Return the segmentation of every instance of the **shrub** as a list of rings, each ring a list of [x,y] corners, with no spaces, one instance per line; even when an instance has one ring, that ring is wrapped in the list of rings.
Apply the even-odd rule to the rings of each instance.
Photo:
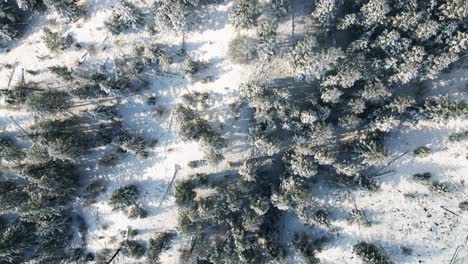
[[[302,232],[301,233],[297,233],[295,234],[293,244],[299,251],[306,260],[308,264],[316,264],[320,263],[320,259],[318,259],[315,255],[315,250],[313,242],[311,240],[306,233]]]
[[[44,0],[44,3],[47,7],[56,11],[61,15],[65,17],[66,19],[70,21],[74,21],[78,20],[81,16],[85,14],[86,9],[82,6],[77,5],[76,1],[72,0],[59,0],[61,1],[53,0]]]
[[[135,185],[127,185],[122,187],[121,187],[114,191],[111,196],[110,199],[109,203],[113,208],[113,210],[124,210],[131,206],[135,204],[139,196],[139,191],[137,186]]]
[[[449,136],[449,140],[453,142],[458,142],[463,141],[463,140],[468,138],[468,131],[466,131],[464,132],[456,133],[452,134]]]
[[[276,16],[280,18],[285,16],[288,14],[290,7],[290,0],[272,0],[272,6]]]
[[[110,249],[106,248],[98,252],[95,257],[95,263],[98,264],[107,264],[110,258],[112,253]]]
[[[192,180],[185,180],[176,185],[176,193],[175,191],[176,204],[181,207],[189,207],[193,202],[196,196],[196,192],[194,190],[195,186]]]
[[[185,65],[185,73],[191,75],[192,75],[198,72],[199,70],[199,66],[200,66],[198,62],[193,60],[188,60]]]
[[[66,49],[67,45],[66,39],[63,37],[58,32],[54,32],[52,31],[48,28],[44,28],[43,31],[44,35],[43,35],[42,39],[47,48],[51,51],[56,52],[61,51]]]
[[[353,252],[363,259],[364,263],[375,264],[390,264],[392,263],[380,248],[375,245],[371,243],[363,242],[359,242],[358,244],[354,245],[353,250]]]
[[[126,240],[122,242],[120,246],[121,246],[122,253],[127,256],[129,256],[135,258],[141,258],[145,253],[145,247],[140,243],[134,240]]]
[[[237,28],[249,28],[255,25],[260,14],[258,7],[258,0],[235,0],[232,7],[229,18],[232,25]]]
[[[424,146],[421,146],[414,150],[414,152],[413,152],[417,157],[422,158],[428,156],[430,153],[431,152],[429,148]]]
[[[413,179],[420,182],[427,182],[425,183],[429,182],[432,176],[432,174],[428,172],[424,172],[426,173],[418,173],[413,175]]]
[[[115,152],[111,152],[104,155],[98,160],[97,165],[100,167],[113,167],[117,165],[119,160],[120,160],[120,156],[119,154]]]
[[[7,161],[16,162],[21,162],[26,156],[26,155],[23,150],[19,148],[13,140],[8,136],[6,134],[0,133],[0,159],[3,159]]]
[[[238,64],[247,64],[259,57],[258,56],[257,48],[258,42],[256,39],[246,36],[242,35],[238,35],[233,39],[229,42],[228,51],[228,56],[231,61]]]
[[[131,205],[127,211],[128,216],[130,219],[143,218],[147,217],[147,212],[142,206],[138,204],[133,204],[135,205]]]
[[[120,135],[115,138],[114,141],[117,144],[124,150],[131,153],[136,155],[140,158],[144,159],[148,157],[149,154],[148,150],[149,148],[154,146],[157,142],[158,141],[149,142],[145,140],[145,139],[139,136],[135,136],[123,131]]]
[[[430,184],[430,189],[435,192],[442,193],[444,193],[449,192],[449,188],[447,184],[445,183],[440,182],[436,181],[433,181],[431,185]]]
[[[463,201],[459,203],[459,208],[463,211],[468,211],[468,200],[464,201]]]
[[[66,81],[72,81],[73,79],[72,72],[67,67],[61,66],[53,66],[48,68],[52,73],[60,77]]]
[[[116,5],[113,9],[112,14],[109,20],[105,22],[105,26],[110,32],[114,34],[118,34],[125,30],[130,29],[136,29],[140,28],[143,24],[144,20],[144,16],[142,12],[132,4],[124,0],[119,0]]]
[[[105,184],[102,181],[96,180],[92,182],[86,187],[84,197],[86,203],[89,204],[95,203],[98,196],[105,192],[106,188]]]
[[[177,235],[174,233],[165,231],[160,233],[155,237],[150,239],[149,242],[147,252],[147,260],[148,264],[154,264],[159,263],[159,257],[161,253],[165,250],[169,249],[171,245],[170,246],[171,240]]]
[[[330,217],[327,211],[323,209],[320,209],[315,212],[314,217],[315,221],[316,221],[320,224],[327,226],[331,225],[330,224]]]
[[[65,91],[53,90],[46,90],[46,91],[34,94],[26,99],[26,105],[31,112],[41,114],[57,114],[69,110],[72,106],[71,102],[71,98],[69,94]]]

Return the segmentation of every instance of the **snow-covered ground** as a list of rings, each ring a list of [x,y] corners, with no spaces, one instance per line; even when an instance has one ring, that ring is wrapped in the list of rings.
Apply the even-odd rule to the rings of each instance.
[[[108,184],[106,192],[98,198],[97,203],[83,209],[88,226],[88,249],[94,252],[104,248],[116,249],[125,236],[120,233],[130,227],[139,231],[136,240],[147,241],[155,232],[175,229],[177,224],[177,211],[172,194],[161,200],[176,170],[176,181],[199,170],[214,172],[227,168],[227,161],[239,161],[246,155],[248,148],[245,135],[246,122],[242,118],[234,119],[228,104],[238,101],[240,84],[248,80],[252,73],[259,74],[258,65],[242,66],[232,64],[227,58],[228,42],[239,33],[228,23],[228,12],[231,0],[226,3],[212,6],[207,9],[199,30],[185,34],[185,47],[189,58],[202,62],[207,66],[199,74],[198,79],[211,75],[214,81],[206,83],[183,77],[180,62],[167,70],[181,76],[151,76],[151,86],[139,94],[123,99],[120,106],[120,111],[124,118],[124,126],[135,132],[160,141],[147,159],[141,160],[129,155],[116,168],[106,169],[88,168],[90,176],[105,179]],[[358,241],[371,241],[381,245],[396,263],[448,263],[457,249],[458,255],[455,263],[468,263],[468,213],[458,210],[459,201],[468,200],[468,141],[451,142],[447,139],[452,133],[468,131],[468,120],[464,119],[436,125],[424,123],[393,133],[387,143],[394,158],[406,153],[388,166],[378,178],[383,187],[376,192],[359,190],[327,192],[318,193],[318,198],[335,209],[332,214],[332,230],[333,238],[317,256],[325,263],[362,263],[352,252],[352,246]],[[182,37],[176,34],[160,33],[153,36],[144,31],[113,36],[104,29],[104,22],[110,13],[114,1],[89,0],[90,16],[70,25],[57,21],[52,28],[63,28],[87,49],[94,45],[97,51],[87,55],[85,63],[76,66],[84,51],[69,51],[57,54],[50,58],[40,59],[49,53],[41,40],[41,29],[49,22],[44,18],[37,18],[34,25],[12,51],[0,56],[0,79],[8,81],[13,69],[5,68],[6,63],[13,64],[16,68],[12,83],[19,82],[21,69],[41,71],[38,76],[26,75],[26,81],[48,81],[50,75],[45,68],[57,65],[65,65],[73,68],[104,63],[108,59],[130,52],[138,44],[152,42],[180,46]],[[206,112],[212,120],[222,122],[232,144],[226,152],[227,160],[215,167],[206,167],[196,170],[187,167],[188,161],[201,159],[203,154],[198,144],[193,142],[183,142],[178,138],[174,110],[182,95],[194,92],[209,92],[210,107]],[[108,203],[111,192],[125,184],[136,184],[142,192],[140,201],[148,212],[148,217],[141,219],[131,219],[119,212],[113,212]],[[25,128],[33,120],[25,113],[0,109],[0,131],[19,131],[9,116]],[[432,179],[449,184],[450,193],[436,193],[411,178],[414,173],[432,172]],[[464,88],[467,82],[465,73],[458,73],[444,76],[429,85]],[[171,250],[163,254],[161,263],[178,263],[178,248],[189,245],[190,241],[178,239]],[[364,211],[372,225],[364,226],[351,222],[348,213],[356,207]],[[431,148],[431,153],[425,158],[414,157],[413,150],[423,145]],[[146,105],[146,98],[153,94],[158,98],[156,106]],[[133,263],[131,259],[118,256],[114,263]],[[402,252],[402,246],[412,248],[412,253],[406,257]],[[152,3],[148,1],[133,1],[141,7],[147,7]],[[165,109],[163,116],[156,115],[156,108]],[[50,13],[49,23],[57,17]],[[456,78],[458,83],[449,83]]]

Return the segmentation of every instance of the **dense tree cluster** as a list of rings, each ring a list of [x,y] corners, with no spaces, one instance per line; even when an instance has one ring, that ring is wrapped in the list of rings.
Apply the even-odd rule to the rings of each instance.
[[[211,124],[196,111],[193,106],[186,106],[183,104],[179,104],[176,109],[177,119],[180,125],[179,132],[182,139],[186,141],[195,140],[199,141],[204,149],[207,159],[213,162],[217,162],[224,158],[223,157],[221,150],[224,145],[224,140],[218,130],[214,128]]]
[[[468,107],[464,100],[455,100],[448,95],[428,96],[423,81],[434,79],[464,56],[468,48],[467,23],[467,4],[462,1],[403,1],[395,0],[339,1],[317,0],[309,17],[305,34],[291,49],[286,56],[296,74],[278,79],[251,81],[241,88],[241,98],[253,112],[250,131],[251,142],[255,145],[255,157],[248,160],[238,172],[226,172],[226,176],[211,175],[204,181],[198,176],[179,183],[176,192],[176,201],[180,209],[179,226],[183,232],[196,235],[203,247],[194,247],[197,261],[204,263],[265,263],[274,259],[280,263],[289,245],[281,244],[276,237],[279,231],[278,222],[284,214],[292,215],[306,225],[314,223],[324,227],[330,227],[330,218],[326,209],[317,209],[311,189],[317,183],[328,183],[352,186],[362,186],[372,190],[379,187],[373,172],[389,163],[391,154],[384,145],[386,136],[402,124],[411,124],[423,119],[438,122],[452,118],[467,117]],[[259,13],[256,1],[234,1],[231,13],[231,23],[238,28],[257,27],[258,51],[266,60],[277,55],[275,23],[267,22],[256,25]],[[317,263],[315,242],[321,237],[310,237],[305,233],[298,233],[292,243],[296,252],[310,263]],[[374,244],[362,242],[354,246],[354,252],[369,263],[392,263]],[[230,49],[239,63],[248,63],[251,55],[246,48],[240,53],[241,39],[235,39]],[[433,192],[449,192],[448,186],[442,182],[423,180]],[[180,109],[188,117],[180,121],[183,129],[198,116],[194,112]],[[214,190],[208,195],[201,195],[205,189]],[[209,127],[205,122],[195,122],[200,126]],[[281,0],[272,3],[282,5]]]
[[[75,21],[85,14],[86,8],[73,0],[4,0],[0,2],[0,44],[4,45],[9,41],[16,39],[20,37],[24,29],[28,24],[32,14],[37,11],[51,10],[56,12],[63,17],[70,21]]]
[[[154,2],[155,20],[156,27],[166,30],[170,30],[178,32],[184,32],[188,30],[193,29],[194,25],[193,21],[194,21],[198,12],[200,8],[208,4],[223,2],[225,0],[158,0]]]

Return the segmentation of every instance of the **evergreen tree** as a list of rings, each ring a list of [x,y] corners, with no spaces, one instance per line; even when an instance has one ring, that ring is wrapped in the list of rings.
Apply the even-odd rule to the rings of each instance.
[[[249,28],[255,26],[257,22],[257,18],[258,18],[260,14],[258,8],[258,0],[234,0],[234,2],[230,14],[230,21],[233,26],[239,29],[242,28]]]
[[[78,20],[86,11],[84,7],[77,4],[76,1],[72,0],[44,0],[44,3],[47,7],[48,8],[57,12],[62,16],[66,18],[67,20],[74,21]]]
[[[137,8],[132,4],[124,0],[119,0],[112,10],[112,14],[109,20],[105,22],[105,26],[109,29],[108,30],[114,34],[118,34],[125,30],[129,29],[133,29],[135,30],[139,28],[143,25],[144,17],[143,13]]]

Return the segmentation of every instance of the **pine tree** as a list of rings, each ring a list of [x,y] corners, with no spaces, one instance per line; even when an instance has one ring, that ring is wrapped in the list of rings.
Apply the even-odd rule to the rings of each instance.
[[[27,20],[29,17],[28,13],[18,8],[18,6],[12,1],[0,1],[0,44],[5,44],[3,43],[19,38],[23,29],[27,24]]]
[[[135,30],[139,28],[143,25],[144,17],[142,11],[137,8],[132,4],[124,0],[119,0],[112,10],[112,14],[109,20],[105,22],[105,25],[108,30],[114,34],[118,34],[125,30],[129,29],[133,29]]]
[[[260,14],[258,8],[258,0],[234,0],[233,6],[230,13],[230,21],[233,26],[238,29],[243,28],[249,28],[255,26],[257,22],[257,18],[258,18]]]
[[[64,91],[54,90],[45,90],[47,91],[37,93],[27,98],[26,103],[28,110],[34,113],[39,115],[52,114],[56,114],[61,113],[70,109],[71,105],[71,98],[69,94]]]
[[[82,6],[77,5],[77,3],[73,0],[44,0],[44,3],[49,9],[54,10],[67,19],[67,20],[74,21],[78,20],[85,12],[86,11],[84,7]]]

